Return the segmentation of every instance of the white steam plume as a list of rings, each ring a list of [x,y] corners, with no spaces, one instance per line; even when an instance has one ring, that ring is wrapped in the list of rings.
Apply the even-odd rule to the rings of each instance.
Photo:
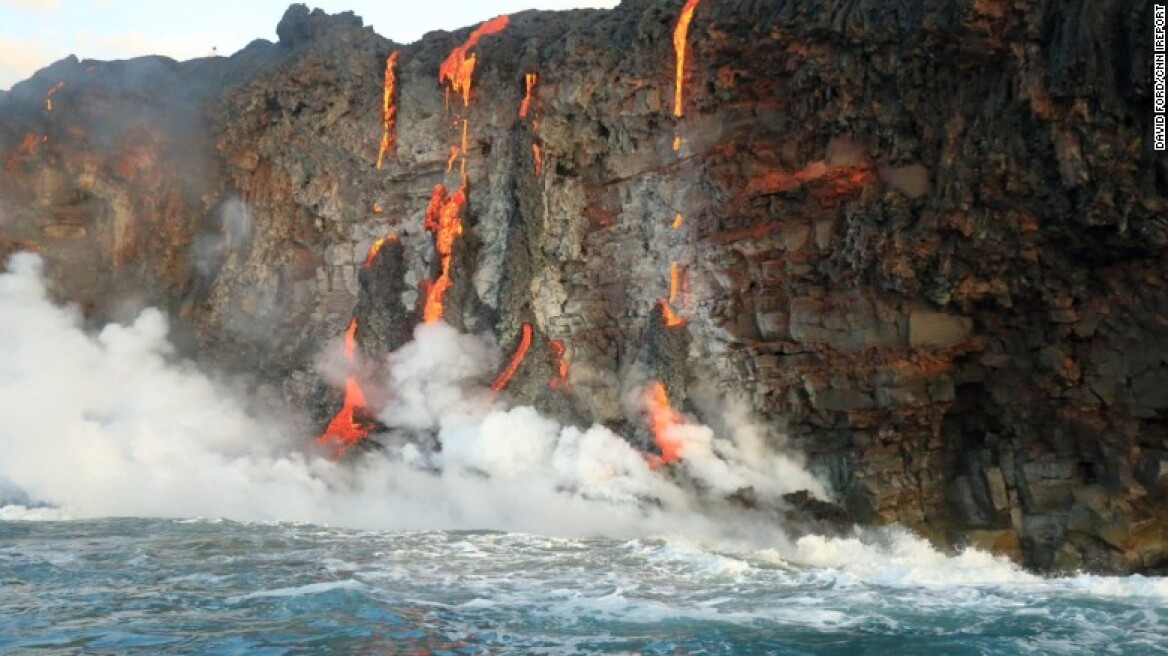
[[[866,531],[844,539],[809,535],[790,543],[771,517],[721,506],[712,512],[660,471],[654,471],[627,442],[603,427],[564,427],[527,407],[504,409],[482,384],[498,357],[481,339],[460,335],[446,325],[420,326],[413,342],[391,356],[390,400],[380,416],[397,433],[437,433],[444,450],[433,454],[391,437],[388,450],[343,467],[301,448],[307,441],[276,420],[253,416],[245,405],[190,365],[174,361],[166,337],[166,320],[157,310],[145,310],[130,326],[108,325],[97,336],[86,334],[76,311],[55,306],[46,296],[39,257],[18,253],[0,278],[0,520],[112,516],[211,516],[247,520],[279,520],[386,529],[497,529],[569,536],[637,537],[667,534],[671,544],[688,545],[693,538],[729,553],[745,550],[782,568],[794,562],[885,585],[988,584],[1039,585],[1042,581],[998,557],[973,550],[949,558],[901,529]],[[741,407],[729,406],[715,431],[687,420],[678,427],[685,470],[717,495],[752,485],[761,497],[816,485],[796,461],[772,454],[762,433],[747,421]],[[1162,582],[1140,578],[1079,577],[1070,585],[1086,594],[1168,596]],[[58,507],[29,509],[19,505],[29,498]]]
[[[313,454],[307,439],[276,420],[254,416],[248,403],[229,394],[190,364],[175,361],[167,341],[165,316],[154,310],[143,311],[130,325],[108,325],[96,335],[87,335],[76,312],[52,304],[40,279],[41,260],[22,253],[12,258],[9,272],[0,279],[0,449],[0,475],[32,498],[64,508],[75,516],[136,515],[161,516],[221,516],[244,520],[293,520],[373,528],[459,528],[517,530],[572,535],[630,536],[664,532],[742,536],[744,531],[785,543],[777,526],[740,517],[711,519],[696,513],[692,494],[649,466],[642,454],[609,429],[563,426],[528,407],[507,408],[483,385],[499,358],[484,339],[460,334],[445,324],[419,326],[412,342],[389,357],[388,401],[379,416],[396,434],[437,436],[442,451],[430,452],[390,435],[385,453],[368,455],[355,466],[342,466]],[[746,485],[775,494],[816,485],[808,475],[788,476],[774,466],[788,461],[760,452],[760,444],[715,439],[708,428],[685,425],[688,472],[718,496]]]

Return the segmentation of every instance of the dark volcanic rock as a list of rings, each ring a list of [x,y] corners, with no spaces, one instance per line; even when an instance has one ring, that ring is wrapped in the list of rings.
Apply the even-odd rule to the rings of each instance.
[[[672,29],[681,1],[627,0],[616,10],[516,14],[506,29],[479,42],[469,109],[465,231],[456,244],[446,319],[464,331],[490,331],[507,347],[530,321],[536,337],[508,393],[563,416],[628,426],[622,384],[634,374],[661,377],[679,403],[697,383],[747,396],[758,414],[785,431],[832,483],[850,514],[875,523],[903,522],[946,544],[973,543],[1014,555],[1035,567],[1154,572],[1168,564],[1168,261],[1168,160],[1150,150],[1148,15],[1141,4],[1110,0],[933,0],[916,4],[873,0],[721,0],[700,3],[691,29],[684,118],[674,119]],[[232,57],[178,63],[158,58],[108,63],[64,60],[0,95],[0,252],[37,247],[47,258],[55,292],[99,319],[118,315],[131,302],[162,305],[178,316],[200,358],[281,386],[290,404],[320,404],[315,355],[357,315],[362,349],[375,357],[401,343],[417,318],[422,281],[435,275],[437,256],[422,217],[435,184],[458,185],[445,160],[459,137],[458,96],[447,97],[437,80],[438,65],[469,33],[437,33],[404,47],[380,38],[353,15],[329,16],[296,4],[279,24],[280,44],[257,42]],[[398,49],[397,145],[383,169],[376,170],[385,57]],[[663,327],[658,300],[667,296],[671,261],[685,273],[679,304],[685,327]],[[552,388],[551,340],[564,342],[571,390]],[[391,232],[401,240],[362,271],[369,243]],[[527,120],[517,117],[527,72],[540,74]],[[534,175],[533,142],[541,149],[542,175]],[[46,112],[45,93],[65,81]]]

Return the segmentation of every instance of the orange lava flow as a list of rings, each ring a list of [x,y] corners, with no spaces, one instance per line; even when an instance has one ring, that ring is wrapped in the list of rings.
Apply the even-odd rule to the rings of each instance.
[[[681,316],[674,312],[673,307],[677,299],[681,282],[681,274],[678,266],[676,262],[671,262],[670,267],[670,289],[668,299],[663,299],[659,300],[661,307],[663,319],[667,327],[675,327],[684,325],[685,321]]]
[[[672,224],[672,228],[675,230],[680,229],[683,221],[683,216],[681,213],[677,213]]]
[[[651,468],[677,461],[681,459],[682,442],[673,434],[676,427],[685,424],[681,414],[671,407],[665,387],[660,381],[653,381],[645,391],[644,401],[648,416],[650,429],[661,455],[648,458]]]
[[[337,454],[338,458],[348,448],[367,436],[369,429],[367,424],[357,419],[356,412],[364,409],[366,402],[362,389],[354,376],[348,376],[345,382],[345,391],[342,408],[332,419],[317,440],[320,444],[335,444],[338,449]],[[344,354],[347,360],[352,361],[355,355],[355,336],[357,324],[354,316],[345,332]]]
[[[345,332],[344,353],[345,358],[350,361],[354,360],[356,346],[355,337],[357,326],[356,318],[353,317]]]
[[[533,143],[532,146],[535,176],[541,176],[543,167],[542,160],[542,153],[540,147],[537,143]]]
[[[549,340],[548,345],[552,353],[554,365],[557,377],[553,378],[549,381],[549,386],[551,390],[569,389],[568,377],[569,369],[569,365],[565,357],[566,349],[565,343],[560,340]]]
[[[538,79],[538,74],[534,73],[527,73],[525,76],[525,84],[526,88],[525,95],[520,105],[519,114],[519,118],[527,118],[530,105],[532,98],[533,90]]]
[[[367,269],[370,267],[377,254],[380,250],[386,241],[396,241],[397,237],[392,234],[377,240],[372,244],[362,265],[362,268]]]
[[[376,169],[381,169],[386,152],[393,148],[395,142],[394,125],[396,108],[394,103],[395,85],[395,67],[399,51],[394,51],[387,57],[384,76],[382,116],[383,130],[376,165]]]
[[[497,392],[502,390],[507,384],[523,361],[531,343],[532,337],[532,329],[530,323],[524,323],[522,327],[522,333],[520,341],[507,367],[500,373],[491,386],[492,391]]]
[[[674,312],[668,301],[664,299],[659,300],[662,316],[667,327],[676,327],[684,325],[685,321],[682,317]]]
[[[51,112],[53,104],[52,101],[52,96],[60,90],[65,85],[65,81],[59,81],[51,87],[45,95],[46,111]]]
[[[687,0],[681,12],[673,34],[673,40],[676,56],[674,116],[681,117],[683,113],[683,89],[685,57],[687,45],[687,35],[694,11],[700,0]],[[675,150],[679,149],[679,143],[675,141]]]
[[[342,408],[333,418],[318,439],[318,443],[325,444],[333,443],[338,446],[338,456],[348,448],[366,437],[369,431],[367,424],[358,420],[355,412],[364,408],[366,402],[362,390],[354,377],[347,377],[345,387],[345,394]]]
[[[448,83],[448,89],[458,93],[462,96],[464,106],[468,106],[471,89],[471,82],[476,61],[476,57],[473,53],[468,55],[468,51],[476,45],[483,36],[499,32],[509,24],[509,16],[502,15],[483,23],[473,30],[465,43],[453,49],[449,56],[442,63],[439,70],[439,81]]]
[[[423,323],[434,323],[441,320],[443,315],[443,297],[452,285],[451,268],[454,242],[462,233],[462,225],[460,215],[461,208],[466,199],[466,184],[465,177],[458,190],[453,195],[447,195],[445,187],[441,184],[435,186],[426,212],[424,227],[435,235],[435,246],[440,258],[440,271],[438,277],[426,286],[425,300],[423,308]]]
[[[453,163],[457,158],[459,154],[459,150],[458,146],[451,146],[449,155],[447,160],[446,167],[446,171],[449,172],[452,170]]]

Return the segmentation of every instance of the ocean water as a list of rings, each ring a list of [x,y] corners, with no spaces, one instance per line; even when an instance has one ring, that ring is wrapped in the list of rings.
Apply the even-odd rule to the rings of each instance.
[[[449,531],[354,531],[303,524],[241,523],[223,520],[101,519],[54,521],[18,508],[0,509],[0,531],[0,653],[75,654],[750,654],[1168,654],[1168,583],[1161,579],[1092,577],[1039,578],[977,551],[946,558],[907,533],[888,531],[881,540],[803,538],[782,557],[776,549],[717,547],[682,537],[665,536],[636,539],[568,539],[516,533]]]

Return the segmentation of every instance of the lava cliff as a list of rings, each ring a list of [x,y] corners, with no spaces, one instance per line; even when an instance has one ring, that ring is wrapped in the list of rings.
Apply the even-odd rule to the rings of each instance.
[[[565,418],[643,431],[624,403],[630,378],[652,378],[678,407],[700,388],[736,392],[810,460],[857,522],[901,522],[946,545],[972,544],[1014,556],[1033,568],[1162,572],[1168,564],[1168,163],[1150,150],[1149,12],[1120,0],[828,0],[704,0],[690,17],[679,110],[674,36],[683,0],[625,0],[617,10],[519,13],[463,51],[450,80],[439,78],[443,63],[472,40],[472,27],[405,45],[383,39],[356,17],[291,7],[278,26],[279,43],[257,41],[228,59],[58,62],[0,96],[0,255],[29,248],[43,253],[54,290],[97,320],[117,319],[143,303],[167,308],[176,319],[180,343],[202,363],[253,375],[264,391],[295,407],[312,407],[318,433],[342,405],[342,391],[322,381],[316,356],[355,322],[355,342],[370,363],[407,341],[435,285],[442,284],[442,319],[463,331],[493,334],[508,357],[523,350],[504,392]],[[430,212],[465,191],[447,218],[460,224],[444,253]],[[473,84],[456,83],[468,65]]]

